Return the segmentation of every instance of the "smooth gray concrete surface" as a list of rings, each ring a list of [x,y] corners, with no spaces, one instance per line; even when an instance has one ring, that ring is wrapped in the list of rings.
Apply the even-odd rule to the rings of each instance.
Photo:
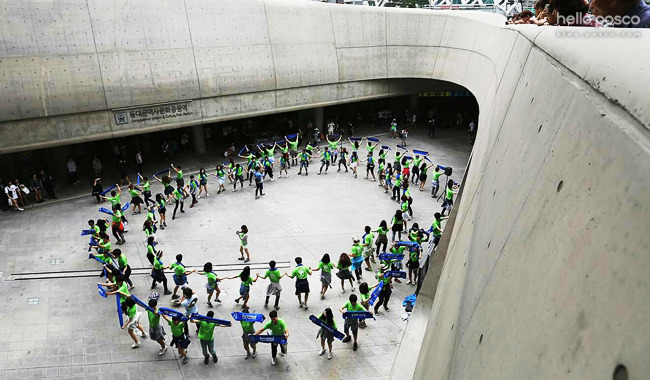
[[[270,347],[260,345],[258,358],[245,360],[238,323],[227,329],[218,329],[215,334],[219,364],[204,365],[198,342],[193,332],[189,350],[192,361],[183,366],[171,349],[162,359],[157,354],[157,345],[145,338],[138,349],[130,349],[130,337],[118,327],[114,301],[101,298],[96,292],[98,265],[87,259],[86,238],[78,235],[88,219],[101,217],[98,206],[83,188],[72,187],[61,191],[73,196],[71,200],[34,207],[22,213],[8,212],[0,216],[0,249],[3,259],[0,263],[0,292],[5,302],[0,314],[0,379],[31,378],[157,378],[230,378],[240,376],[256,379],[289,379],[310,377],[329,379],[388,379],[407,324],[401,318],[404,313],[401,301],[416,288],[403,283],[395,285],[389,312],[384,312],[359,333],[359,351],[353,352],[350,345],[335,341],[333,360],[318,356],[319,343],[315,338],[318,328],[306,318],[328,307],[333,308],[340,330],[344,323],[337,310],[351,293],[340,294],[340,283],[335,282],[324,301],[318,298],[320,283],[317,275],[310,277],[311,293],[308,311],[300,309],[293,293],[293,281],[283,278],[280,316],[286,320],[290,328],[289,353],[273,368],[270,362]],[[195,207],[171,221],[172,208],[168,207],[168,228],[157,234],[167,264],[178,253],[183,253],[186,266],[199,267],[208,260],[218,265],[242,265],[237,259],[239,242],[234,232],[245,222],[250,230],[251,264],[264,268],[270,259],[292,263],[295,256],[302,256],[308,266],[316,266],[324,252],[336,255],[350,250],[352,235],[362,235],[364,225],[376,227],[381,219],[389,220],[398,206],[374,182],[330,169],[328,173],[318,176],[316,159],[308,177],[298,176],[295,168],[290,169],[288,177],[265,182],[265,196],[255,201],[253,188],[246,185],[244,191],[216,194],[213,176],[210,181],[210,198],[202,197]],[[427,129],[419,127],[409,136],[409,147],[429,150],[433,161],[459,168],[456,175],[460,178],[471,147],[463,132],[440,131],[441,139],[424,139]],[[139,228],[145,216],[129,214],[127,243],[121,246],[133,268],[147,268],[143,234]],[[430,197],[428,185],[425,192],[413,190],[415,219],[423,228],[431,223],[432,213],[441,206]],[[226,280],[221,285],[223,302],[213,307],[217,317],[229,318],[229,313],[240,308],[233,302],[239,290],[239,280]],[[18,274],[67,272],[67,276],[74,276],[80,271],[90,271],[94,276],[39,280],[18,280]],[[260,280],[251,287],[250,311],[268,313],[263,307],[266,281]],[[189,275],[189,282],[200,298],[199,311],[207,312],[203,276]],[[132,276],[136,287],[132,292],[144,300],[149,293],[149,276],[140,274]],[[193,172],[202,155],[183,162],[186,173]],[[220,277],[239,274],[236,270],[222,270],[217,266],[216,271]],[[395,140],[380,135],[383,143],[395,147]],[[162,296],[161,306],[169,306],[169,296]],[[28,305],[28,299],[38,297],[38,305]],[[384,134],[385,130],[374,130],[368,134]],[[161,185],[153,185],[154,193],[161,190]],[[364,279],[369,279],[371,272],[364,272]],[[423,309],[421,317],[426,319],[427,313]],[[200,165],[212,166],[211,160]]]
[[[625,53],[644,43],[648,37],[644,34],[627,38],[557,38],[555,28],[506,27],[501,16],[480,12],[433,11],[370,7],[345,7],[335,4],[278,0],[248,0],[235,2],[196,0],[143,0],[135,3],[124,0],[21,1],[0,0],[0,9],[6,10],[0,37],[0,97],[6,100],[0,104],[0,153],[81,142],[319,106],[429,91],[452,89],[449,82],[463,85],[475,94],[482,109],[491,110],[493,98],[504,76],[517,76],[517,70],[503,70],[519,52],[532,46],[575,73],[608,99],[618,104],[642,123],[650,123],[642,84],[648,83],[648,70],[642,70],[643,59],[628,59]],[[510,90],[503,88],[495,102],[507,101]],[[407,78],[420,78],[418,86],[402,81]],[[572,29],[583,34],[589,29]],[[630,88],[616,84],[630,82]]]

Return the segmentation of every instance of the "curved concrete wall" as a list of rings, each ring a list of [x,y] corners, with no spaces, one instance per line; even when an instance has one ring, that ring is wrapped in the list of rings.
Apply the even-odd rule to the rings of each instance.
[[[3,34],[0,45],[2,82],[0,141],[16,145],[42,143],[72,135],[76,138],[117,135],[154,128],[195,123],[246,114],[262,113],[378,96],[409,90],[409,86],[395,90],[401,78],[434,79],[457,83],[474,92],[480,107],[479,131],[457,213],[443,267],[437,284],[429,276],[422,297],[435,295],[429,321],[414,377],[431,379],[528,378],[610,379],[617,362],[626,365],[632,378],[642,378],[650,372],[649,287],[650,245],[650,106],[647,33],[628,38],[559,38],[558,32],[588,33],[594,30],[571,28],[504,27],[503,18],[485,13],[424,11],[330,5],[310,2],[174,0],[137,1],[47,1],[1,2],[13,29],[0,28]],[[140,106],[153,102],[177,102],[188,107],[170,121],[116,125],[114,108]],[[36,22],[41,17],[50,17],[47,23]],[[39,17],[23,17],[26,11]]]

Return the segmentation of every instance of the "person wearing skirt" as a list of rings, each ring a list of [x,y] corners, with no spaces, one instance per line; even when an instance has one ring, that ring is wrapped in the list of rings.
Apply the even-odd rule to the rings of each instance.
[[[142,192],[132,184],[129,184],[129,192],[132,198],[131,201],[132,206],[133,206],[132,210],[132,214],[140,214],[142,210],[140,205],[144,203],[144,202],[140,196]],[[136,213],[136,208],[136,206],[138,210]]]
[[[317,268],[311,268],[312,271],[321,271],[321,275],[320,277],[322,288],[320,294],[321,299],[325,299],[325,294],[329,287],[331,289],[331,283],[332,279],[331,272],[334,266],[331,262],[329,254],[326,253],[322,258]]]
[[[344,285],[346,280],[350,281],[351,290],[353,291],[355,290],[353,281],[353,277],[351,271],[350,272],[351,262],[350,257],[346,253],[342,253],[337,264],[338,271],[336,275],[341,281],[342,294],[345,294],[345,289]]]

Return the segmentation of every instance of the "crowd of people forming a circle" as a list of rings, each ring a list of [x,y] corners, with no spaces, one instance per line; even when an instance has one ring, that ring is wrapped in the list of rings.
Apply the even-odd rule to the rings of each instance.
[[[325,147],[307,145],[300,149],[298,137],[286,136],[284,142],[242,148],[238,155],[246,160],[242,163],[231,160],[209,173],[203,168],[186,182],[182,167],[171,165],[170,169],[151,177],[163,184],[163,191],[153,196],[150,179],[139,175],[138,184],[128,184],[129,203],[122,205],[122,188],[117,185],[98,195],[98,200],[111,202],[111,209],[99,208],[112,219],[89,220],[89,258],[101,262],[106,282],[97,284],[103,296],[118,296],[123,316],[122,328],[127,330],[133,341],[132,348],[140,347],[141,339],[148,337],[160,344],[159,355],[164,355],[168,348],[161,318],[169,325],[172,336],[169,346],[175,346],[184,365],[189,359],[187,349],[190,343],[189,323],[195,323],[205,363],[219,361],[214,346],[214,329],[221,326],[211,309],[204,317],[198,314],[198,295],[188,285],[188,276],[195,274],[206,276],[207,308],[213,308],[213,301],[221,304],[219,282],[237,279],[241,282],[236,303],[241,303],[240,315],[249,316],[238,320],[241,324],[243,345],[247,359],[256,357],[260,337],[265,331],[280,340],[271,342],[272,364],[277,364],[278,345],[281,355],[286,354],[289,330],[285,321],[278,317],[282,288],[280,281],[284,276],[295,280],[295,292],[301,309],[307,310],[310,291],[309,276],[320,271],[320,298],[324,299],[333,282],[332,274],[335,269],[344,295],[348,282],[353,293],[358,287],[358,296],[352,293],[340,310],[344,317],[344,342],[353,341],[353,351],[357,350],[358,328],[366,328],[365,318],[379,316],[381,305],[387,313],[393,286],[407,276],[402,270],[405,257],[409,286],[417,283],[424,242],[437,246],[442,235],[442,222],[451,210],[458,185],[450,178],[445,185],[444,198],[441,212],[436,212],[429,230],[421,229],[417,223],[407,226],[413,217],[413,199],[410,192],[410,184],[424,192],[429,170],[434,167],[431,185],[431,196],[435,198],[439,190],[440,175],[449,174],[442,166],[431,163],[426,152],[415,150],[412,158],[404,145],[397,145],[392,162],[387,162],[390,149],[376,138],[349,138],[350,148],[344,147],[340,136],[328,135]],[[399,204],[389,224],[383,219],[375,229],[365,225],[363,236],[353,236],[351,250],[332,258],[326,252],[316,266],[307,266],[301,257],[296,257],[294,270],[281,273],[273,259],[265,273],[252,273],[248,265],[236,276],[218,277],[211,262],[206,262],[201,270],[190,269],[183,264],[183,254],[177,254],[173,262],[165,265],[163,251],[157,248],[158,241],[157,232],[168,227],[166,220],[167,206],[174,205],[172,220],[177,217],[177,211],[184,213],[184,201],[191,197],[190,208],[195,207],[203,195],[208,197],[209,176],[217,177],[218,194],[225,192],[227,185],[244,190],[244,182],[256,184],[256,199],[264,195],[264,181],[267,176],[274,181],[274,166],[279,165],[279,177],[297,167],[299,175],[308,175],[310,163],[317,156],[320,162],[319,174],[327,173],[330,166],[338,165],[337,171],[351,172],[356,179],[361,166],[365,166],[366,178],[375,182]],[[134,287],[126,254],[119,248],[114,248],[108,232],[110,228],[115,244],[120,245],[125,242],[126,211],[130,203],[133,214],[147,213],[142,227],[146,240],[147,258],[151,265],[151,290],[162,284],[164,297],[171,295],[171,304],[185,310],[176,314],[159,305],[162,296],[155,291],[150,294],[146,305],[130,292]],[[264,309],[274,297],[273,309],[259,329],[253,325],[266,318],[260,314],[249,314],[250,285],[260,280],[268,280]],[[326,308],[316,317],[320,324],[321,355],[332,358],[332,347],[337,325],[331,308]],[[243,224],[236,233],[240,242],[240,260],[245,264],[250,261],[247,226]],[[137,307],[146,309],[150,330],[146,333],[140,322],[141,313]],[[173,271],[174,290],[169,289],[166,270]],[[374,284],[364,281],[364,272],[373,273]],[[391,136],[397,139],[395,122],[391,127]],[[360,312],[369,312],[358,318],[352,316]],[[364,146],[365,159],[359,159]],[[280,151],[279,158],[274,157],[276,148]]]

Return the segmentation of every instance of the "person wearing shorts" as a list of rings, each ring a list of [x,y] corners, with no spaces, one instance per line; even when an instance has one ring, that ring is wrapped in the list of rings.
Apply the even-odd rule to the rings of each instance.
[[[300,308],[304,307],[305,309],[309,309],[307,304],[310,290],[309,285],[307,278],[312,272],[309,267],[303,266],[301,257],[296,257],[295,261],[297,265],[291,274],[286,273],[284,274],[291,278],[296,278],[296,282],[295,285],[296,289],[295,293],[299,301]],[[302,294],[306,295],[305,296],[305,303],[302,302]]]
[[[208,295],[207,299],[207,303],[208,307],[213,307],[211,301],[211,297],[216,289],[215,301],[219,303],[221,302],[219,299],[220,290],[218,284],[220,280],[217,276],[213,271],[213,266],[211,262],[206,262],[203,268],[203,272],[198,272],[198,274],[206,276],[207,280],[205,287]]]
[[[162,316],[168,323],[170,327],[172,334],[172,341],[170,342],[170,346],[176,346],[178,351],[179,357],[184,365],[189,361],[189,359],[187,352],[188,347],[191,342],[188,335],[185,333],[185,329],[186,321],[182,321],[179,316],[175,316],[171,319],[166,315],[163,314]]]
[[[127,329],[130,336],[134,342],[131,348],[136,348],[140,346],[140,342],[137,337],[135,333],[136,329],[140,331],[140,335],[146,339],[147,335],[142,327],[139,322],[141,315],[141,313],[137,310],[135,301],[131,297],[127,297],[122,304],[122,311],[127,315],[127,319],[121,327],[123,329]]]
[[[243,260],[246,264],[246,262],[250,261],[250,253],[248,247],[248,229],[246,225],[242,225],[239,231],[236,232],[240,240],[240,251],[241,257],[237,259],[239,260]],[[246,258],[244,258],[244,253],[246,253]]]
[[[358,332],[359,320],[352,318],[345,319],[344,328],[345,337],[342,342],[346,343],[351,341],[350,331],[352,332],[352,336],[354,339],[353,350],[356,351],[358,346],[357,340]],[[367,311],[361,304],[357,302],[358,298],[354,293],[349,296],[349,301],[344,304],[340,310],[341,314],[349,311]]]
[[[321,339],[321,349],[319,352],[319,356],[322,356],[325,352],[325,342],[327,341],[329,351],[328,352],[328,360],[332,358],[332,345],[334,338],[333,334],[328,330],[322,327],[321,328],[318,334]],[[330,308],[326,308],[317,318],[326,324],[336,329],[337,329],[336,323],[333,317],[333,314]]]
[[[366,266],[365,270],[372,271],[373,269],[370,264],[371,260],[374,264],[376,261],[374,255],[374,249],[373,245],[374,241],[374,235],[371,230],[371,226],[365,226],[365,233],[362,237],[363,245],[362,244],[363,250],[363,255]]]
[[[249,359],[250,357],[255,358],[256,356],[256,343],[252,343],[250,340],[250,335],[255,334],[254,321],[244,321],[240,321],[242,329],[242,340],[244,348],[247,353],[247,355],[245,359]],[[248,313],[250,310],[245,308],[241,310],[244,313]],[[253,350],[251,355],[250,348],[254,349]]]
[[[172,297],[172,301],[177,299],[180,297],[176,294],[179,287],[185,287],[188,283],[187,279],[187,275],[195,272],[196,270],[187,271],[184,264],[182,264],[183,255],[179,254],[175,256],[177,261],[169,266],[170,269],[174,270],[173,279],[176,286],[175,286]]]
[[[458,191],[453,191],[459,187],[453,183],[455,182],[451,179],[449,179],[445,191],[445,199],[442,205],[442,209],[441,216],[445,216],[445,212],[447,209],[450,215],[453,205],[453,196],[458,193]]]
[[[226,173],[222,166],[223,165],[217,165],[215,169],[215,171],[214,175],[217,177],[218,181],[219,189],[217,193],[218,194],[219,194],[226,191],[225,186]]]
[[[300,162],[300,166],[298,175],[302,175],[302,170],[304,167],[305,171],[305,175],[308,175],[308,172],[309,160],[311,156],[307,153],[306,149],[303,149],[301,153],[299,154]]]
[[[148,302],[148,306],[154,311],[147,310],[149,323],[149,335],[152,340],[157,342],[161,347],[158,353],[159,357],[166,353],[167,349],[165,338],[166,334],[163,327],[160,323],[160,315],[157,309],[157,296],[159,297],[158,293],[152,293]]]

